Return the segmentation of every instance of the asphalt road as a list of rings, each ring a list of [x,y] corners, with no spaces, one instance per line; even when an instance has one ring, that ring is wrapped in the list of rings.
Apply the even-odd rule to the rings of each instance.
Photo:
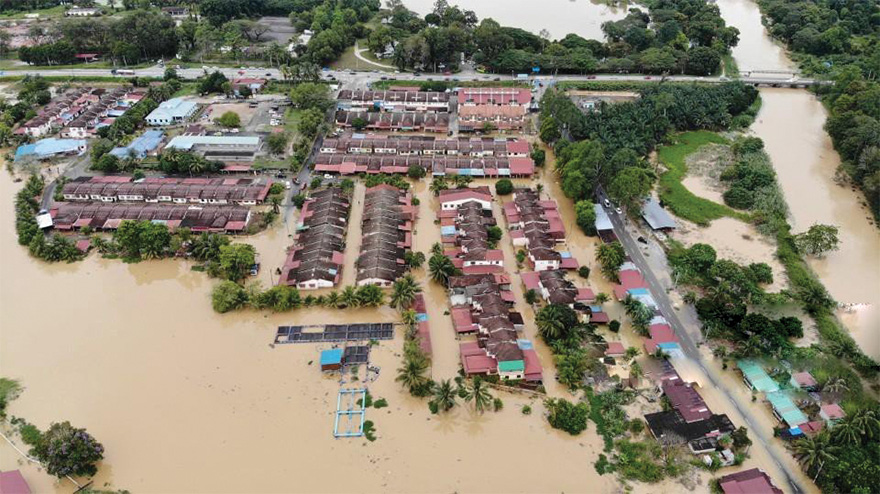
[[[376,71],[351,71],[331,70],[322,72],[322,77],[332,76],[347,86],[352,85],[359,87],[384,76],[405,81],[447,80],[516,80],[515,75],[487,74],[479,74],[469,68],[462,72],[447,77],[440,74],[421,74],[417,77],[412,73],[392,73]],[[229,78],[244,77],[264,77],[280,79],[281,75],[277,68],[223,68],[206,65],[201,68],[182,68],[177,71],[180,76],[186,79],[193,79],[203,76],[206,70],[211,71],[218,70]],[[537,75],[532,79],[564,81],[584,80],[611,81],[642,81],[649,80],[658,81],[665,79],[658,76],[646,76],[638,74],[596,74],[588,77],[583,75]],[[51,69],[35,67],[25,70],[7,71],[4,75],[23,75],[28,74],[50,76],[112,76],[110,69],[79,68],[75,69]],[[749,83],[784,83],[789,81],[791,74],[752,74],[739,80]],[[667,81],[720,83],[729,80],[725,77],[708,77],[676,75],[664,77]],[[156,65],[152,67],[134,70],[135,76],[154,77],[162,77],[166,67]],[[798,78],[798,84],[812,84],[817,81],[810,79]],[[123,78],[132,76],[119,76]]]
[[[679,311],[674,310],[666,290],[653,271],[643,255],[636,240],[632,237],[626,227],[626,217],[622,214],[617,214],[613,208],[605,208],[616,234],[630,259],[639,269],[648,285],[653,298],[657,303],[663,315],[673,328],[680,341],[683,353],[699,367],[708,379],[710,384],[718,389],[725,390],[725,385],[718,379],[713,370],[706,366],[692,334],[695,328],[698,335],[702,326],[695,311],[692,306],[686,305]],[[774,437],[764,434],[753,416],[755,404],[743,402],[735,395],[725,392],[729,405],[733,407],[743,416],[750,434],[763,444],[767,445],[767,450],[780,470],[784,472],[790,489],[794,493],[804,492],[797,479],[793,478],[781,460],[778,448],[772,447],[772,441],[777,441]],[[607,198],[601,188],[597,193],[601,204]]]

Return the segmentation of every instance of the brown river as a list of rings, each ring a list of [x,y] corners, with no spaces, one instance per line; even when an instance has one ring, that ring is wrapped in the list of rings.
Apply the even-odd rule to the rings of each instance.
[[[834,178],[840,159],[823,127],[828,114],[816,97],[806,90],[776,89],[761,89],[763,105],[751,131],[763,140],[776,170],[791,213],[790,221],[796,233],[805,230],[814,223],[833,224],[839,228],[840,249],[810,263],[833,297],[844,306],[838,311],[838,315],[862,349],[874,358],[880,358],[880,244],[880,232],[873,224],[861,193],[835,183]],[[740,30],[740,42],[733,52],[740,70],[790,70],[794,65],[788,58],[783,47],[773,41],[761,25],[759,8],[750,0],[718,0],[717,4],[726,21]]]

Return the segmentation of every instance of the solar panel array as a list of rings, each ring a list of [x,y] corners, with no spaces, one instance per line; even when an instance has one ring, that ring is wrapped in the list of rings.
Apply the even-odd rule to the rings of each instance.
[[[349,346],[344,349],[343,360],[343,365],[352,365],[365,364],[369,362],[370,346]]]
[[[394,323],[363,323],[359,324],[328,325],[320,326],[279,326],[277,331],[275,340],[275,344],[300,343],[333,342],[377,340],[388,340],[393,339],[394,331]],[[323,328],[319,331],[303,331],[312,328]]]

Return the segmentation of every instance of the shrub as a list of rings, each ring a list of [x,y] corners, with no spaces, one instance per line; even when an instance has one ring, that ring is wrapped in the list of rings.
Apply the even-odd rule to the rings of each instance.
[[[212,307],[216,312],[223,313],[238,309],[246,303],[248,298],[245,289],[240,285],[232,281],[226,280],[215,286],[212,292]]]
[[[587,429],[587,421],[590,411],[589,405],[583,402],[575,404],[561,398],[552,398],[545,401],[545,406],[548,411],[548,421],[553,428],[563,430],[572,435],[577,435]]]
[[[609,330],[615,333],[618,333],[620,329],[621,325],[621,323],[617,320],[611,320],[609,324]]]
[[[578,272],[579,276],[585,279],[589,277],[591,271],[589,267],[587,266],[583,266],[579,267]]]
[[[83,429],[74,428],[68,421],[61,423],[53,423],[41,437],[37,445],[30,452],[45,465],[47,472],[60,478],[68,475],[77,476],[91,476],[97,473],[96,463],[103,458],[104,447]]]
[[[373,403],[373,407],[377,409],[380,409],[388,406],[388,403],[386,399],[382,398],[377,400]]]
[[[529,415],[532,413],[532,409],[530,405],[524,405],[521,410],[523,415]]]
[[[229,128],[236,128],[241,125],[240,116],[236,113],[231,111],[227,111],[220,116],[216,121],[219,125]]]
[[[496,182],[495,186],[496,194],[501,195],[510,195],[513,191],[513,183],[508,179],[501,179]]]
[[[418,180],[424,178],[426,175],[426,171],[424,167],[417,165],[412,165],[408,168],[407,175],[410,179]]]
[[[503,408],[503,401],[499,398],[495,397],[493,401],[493,407],[495,412],[501,411]]]

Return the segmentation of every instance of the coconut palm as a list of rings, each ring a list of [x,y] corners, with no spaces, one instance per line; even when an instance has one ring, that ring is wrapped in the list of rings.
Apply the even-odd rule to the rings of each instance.
[[[397,369],[397,375],[395,381],[400,383],[411,391],[427,385],[430,379],[425,375],[428,368],[428,362],[424,357],[409,355],[405,359],[403,365]]]
[[[465,401],[469,402],[473,401],[475,410],[481,413],[491,404],[493,399],[487,388],[488,388],[481,377],[476,376],[470,385],[466,388]]]
[[[420,292],[421,288],[411,274],[406,274],[394,282],[390,299],[390,306],[402,311],[411,306],[415,300],[416,294]]]
[[[834,426],[831,433],[832,439],[835,443],[846,446],[847,445],[855,445],[861,442],[862,431],[852,417],[848,417]]]
[[[415,337],[417,324],[417,314],[413,309],[409,309],[401,312],[401,317],[402,323],[406,326],[407,330],[407,339],[412,339]]]
[[[846,380],[841,377],[830,377],[825,383],[822,388],[822,391],[828,393],[839,393],[844,392],[850,390]]]
[[[834,449],[829,443],[829,437],[827,433],[823,433],[813,437],[809,437],[796,441],[793,445],[795,455],[804,466],[808,473],[816,469],[816,474],[818,477],[818,471],[825,462],[836,459],[833,453]]]
[[[567,306],[558,304],[550,304],[540,309],[536,316],[536,324],[542,337],[549,342],[564,339],[578,335],[578,317],[574,310]]]
[[[360,300],[358,296],[358,290],[353,286],[346,286],[342,291],[339,297],[339,306],[343,308],[352,308],[360,306]]]
[[[269,198],[269,201],[272,206],[273,212],[277,214],[279,212],[282,199],[279,195],[274,195]]]
[[[440,255],[434,254],[430,259],[428,265],[430,275],[432,279],[445,286],[448,284],[449,277],[454,276],[458,273],[458,269],[454,265],[450,259],[444,255]]]
[[[431,250],[431,254],[434,255],[442,255],[444,254],[444,250],[443,246],[440,242],[436,242],[432,245]]]
[[[331,291],[331,292],[327,294],[324,298],[324,306],[329,307],[338,307],[340,298],[339,293],[335,291]]]
[[[880,435],[880,421],[877,416],[877,412],[872,409],[861,409],[854,414],[850,419],[859,431],[869,439],[873,439],[879,435]]]
[[[455,387],[449,379],[447,379],[435,384],[432,390],[433,396],[432,404],[433,402],[439,411],[450,411],[456,404],[456,397],[457,393]]]
[[[449,184],[446,178],[442,177],[437,177],[432,180],[429,189],[436,197],[443,191],[449,189]]]
[[[610,300],[609,295],[603,292],[601,292],[596,295],[595,301],[600,304],[602,304]]]
[[[384,303],[384,294],[378,286],[374,285],[366,285],[360,287],[357,291],[357,297],[360,303],[360,305],[368,307],[378,307]]]

